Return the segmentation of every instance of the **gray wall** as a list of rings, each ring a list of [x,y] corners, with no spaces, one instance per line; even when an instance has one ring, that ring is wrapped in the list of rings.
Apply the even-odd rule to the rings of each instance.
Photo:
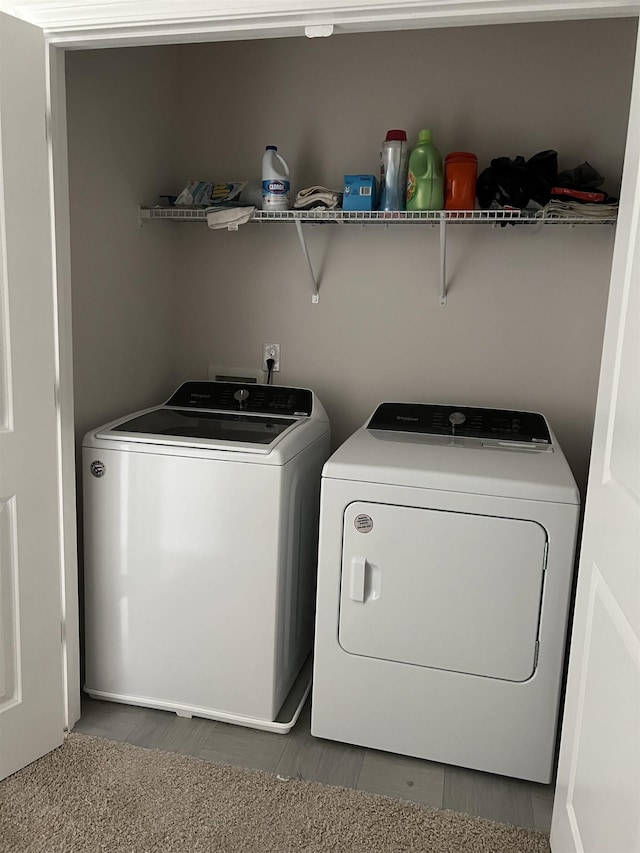
[[[170,128],[179,85],[164,48],[68,52],[66,56],[71,227],[74,388],[77,436],[113,417],[158,401],[174,377],[175,351],[171,345],[175,332],[175,313],[179,295],[174,287],[180,266],[174,231],[137,226],[137,206],[176,182],[176,135]]]
[[[316,183],[339,187],[346,172],[377,172],[379,143],[388,128],[403,127],[413,141],[421,127],[431,127],[440,151],[473,150],[484,167],[493,156],[532,155],[551,146],[559,151],[561,169],[588,160],[607,177],[607,189],[618,192],[629,104],[635,21],[611,20],[338,36],[323,40],[292,39],[88,52],[69,55],[69,134],[71,142],[75,385],[79,430],[161,398],[181,379],[205,377],[208,364],[259,368],[262,342],[282,344],[282,370],[275,381],[314,387],[327,407],[338,444],[383,400],[421,400],[518,407],[544,411],[560,437],[581,486],[586,478],[613,241],[613,228],[450,228],[448,262],[451,284],[447,308],[438,307],[438,232],[430,227],[318,226],[308,229],[309,249],[321,276],[320,304],[312,306],[306,268],[292,225],[244,225],[237,233],[213,232],[204,226],[158,223],[136,228],[134,207],[192,179],[224,181],[258,178],[264,144],[277,144],[291,165],[294,190]],[[84,201],[106,193],[107,205],[89,217]]]

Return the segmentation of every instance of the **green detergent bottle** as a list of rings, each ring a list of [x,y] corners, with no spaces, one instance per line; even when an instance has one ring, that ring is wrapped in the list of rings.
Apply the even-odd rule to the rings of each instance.
[[[417,144],[410,156],[409,161],[407,184],[406,209],[410,211],[431,210],[440,210],[444,208],[444,185],[442,159],[440,153],[433,144],[431,130],[424,129],[419,131]]]

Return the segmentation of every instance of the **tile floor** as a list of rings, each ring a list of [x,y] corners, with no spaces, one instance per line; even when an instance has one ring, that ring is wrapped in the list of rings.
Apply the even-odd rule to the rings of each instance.
[[[431,806],[449,809],[549,833],[553,798],[553,787],[493,775],[315,738],[310,733],[310,704],[308,700],[294,729],[285,736],[197,718],[185,719],[168,712],[85,699],[82,708],[82,717],[73,730],[144,747],[176,752],[214,762],[262,770],[267,772],[364,790]]]

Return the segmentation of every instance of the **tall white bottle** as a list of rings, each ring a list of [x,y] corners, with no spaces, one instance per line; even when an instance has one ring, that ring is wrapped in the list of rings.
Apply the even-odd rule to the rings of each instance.
[[[405,204],[407,173],[409,154],[406,131],[395,129],[388,131],[381,148],[380,175],[380,191],[379,210],[384,211],[405,210]]]
[[[290,206],[290,191],[289,168],[285,160],[278,152],[276,146],[267,146],[262,161],[262,209],[266,211],[288,210]]]

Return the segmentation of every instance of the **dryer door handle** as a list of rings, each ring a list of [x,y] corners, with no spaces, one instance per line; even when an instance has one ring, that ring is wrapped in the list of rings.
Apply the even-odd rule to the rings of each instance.
[[[359,556],[355,556],[351,558],[350,569],[350,599],[356,602],[365,603],[365,591],[367,567],[367,561],[365,557]]]

